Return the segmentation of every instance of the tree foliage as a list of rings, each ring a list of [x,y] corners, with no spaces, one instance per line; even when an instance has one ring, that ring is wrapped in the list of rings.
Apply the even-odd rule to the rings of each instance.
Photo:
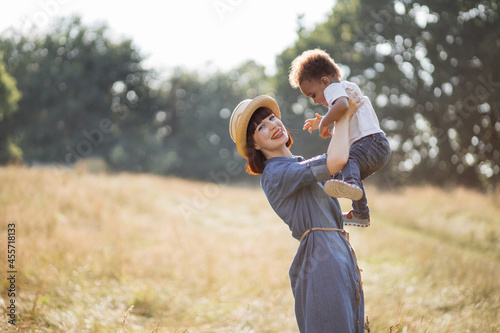
[[[18,139],[27,161],[73,163],[81,158],[104,155],[108,157],[120,139],[122,120],[132,115],[143,115],[150,111],[145,104],[140,110],[137,101],[148,98],[147,78],[151,75],[140,67],[142,59],[134,49],[130,40],[114,44],[106,35],[107,28],[103,26],[92,29],[83,26],[78,18],[57,21],[54,30],[44,35],[32,34],[25,36],[12,32],[1,40],[1,48],[5,53],[5,61],[10,72],[18,81],[18,87],[24,93],[14,120],[16,125],[12,132]]]
[[[390,138],[393,154],[390,164],[383,172],[383,181],[390,186],[402,184],[427,182],[440,185],[452,183],[478,187],[498,184],[500,177],[500,74],[497,56],[500,46],[499,8],[496,1],[445,0],[440,2],[403,0],[349,1],[339,0],[327,21],[311,31],[301,31],[295,45],[282,53],[278,59],[280,80],[277,89],[292,106],[298,94],[287,87],[286,76],[289,64],[296,55],[307,49],[318,47],[326,50],[344,68],[345,78],[359,84],[366,95],[374,102],[383,128]]]
[[[167,79],[160,79],[161,73],[141,68],[143,58],[130,40],[113,41],[106,26],[86,27],[79,17],[58,20],[50,32],[41,35],[34,32],[25,36],[15,31],[5,32],[0,41],[0,48],[4,51],[8,72],[18,79],[18,85],[23,94],[19,104],[19,111],[13,118],[13,125],[4,131],[18,139],[26,163],[60,163],[70,166],[86,157],[102,157],[112,169],[165,174],[196,178],[208,178],[211,170],[224,170],[230,161],[243,162],[235,154],[234,146],[228,134],[228,120],[233,107],[242,99],[253,97],[260,93],[272,93],[264,68],[250,61],[227,73],[216,71],[204,74],[191,72],[178,68],[172,70]]]
[[[106,26],[85,27],[78,17],[58,20],[49,32],[42,34],[31,32],[27,36],[15,31],[5,32],[0,39],[0,49],[4,53],[5,72],[0,65],[0,134],[1,162],[5,163],[14,151],[29,164],[36,162],[72,164],[85,157],[101,156],[112,169],[226,181],[229,176],[239,178],[243,175],[243,164],[228,133],[229,115],[241,100],[263,94],[275,95],[282,111],[282,118],[294,137],[293,153],[310,156],[325,152],[328,142],[301,130],[304,120],[325,111],[323,107],[316,106],[288,84],[288,71],[292,60],[304,50],[318,47],[327,51],[342,67],[345,79],[357,83],[375,106],[383,129],[390,139],[393,155],[389,164],[374,179],[389,186],[427,182],[440,185],[452,183],[487,188],[500,182],[500,81],[497,56],[500,45],[499,7],[495,0],[444,0],[439,2],[403,0],[338,0],[327,20],[311,29],[299,26],[296,43],[276,58],[277,71],[273,77],[267,77],[264,68],[251,60],[228,72],[212,69],[208,63],[206,72],[200,73],[174,67],[166,74],[142,67],[144,58],[130,40],[112,40]],[[17,80],[18,94],[11,76]]]
[[[3,60],[2,53],[0,53],[0,163],[17,162],[22,159],[22,151],[15,144],[15,139],[10,136],[9,129],[13,126],[12,119],[14,114],[18,108],[18,102],[20,98],[20,94],[16,86],[16,80],[6,72]]]

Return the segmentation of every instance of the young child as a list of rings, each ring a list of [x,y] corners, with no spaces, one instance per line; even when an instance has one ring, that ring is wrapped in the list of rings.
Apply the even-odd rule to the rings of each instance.
[[[380,127],[378,119],[371,103],[367,97],[363,96],[363,104],[353,116],[350,122],[349,135],[350,150],[348,162],[342,170],[343,180],[333,179],[325,183],[324,191],[331,196],[352,199],[352,210],[344,215],[344,225],[366,227],[370,225],[370,217],[365,190],[362,181],[383,167],[388,161],[391,153],[389,142]],[[321,137],[326,138],[330,136],[329,126],[333,124],[345,114],[348,108],[347,89],[352,89],[362,96],[360,89],[356,84],[346,81],[340,81],[341,75],[338,65],[334,61],[327,53],[319,49],[306,51],[293,60],[289,77],[289,82],[294,89],[298,87],[305,96],[312,98],[314,103],[323,105],[329,109],[324,117],[317,114],[315,118],[305,120],[304,130],[308,129],[310,133],[318,128]]]

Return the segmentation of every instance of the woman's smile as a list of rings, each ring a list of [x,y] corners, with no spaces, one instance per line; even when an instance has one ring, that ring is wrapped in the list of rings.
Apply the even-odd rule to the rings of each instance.
[[[285,134],[283,130],[280,128],[279,127],[273,135],[272,135],[271,139],[273,140],[282,138]]]

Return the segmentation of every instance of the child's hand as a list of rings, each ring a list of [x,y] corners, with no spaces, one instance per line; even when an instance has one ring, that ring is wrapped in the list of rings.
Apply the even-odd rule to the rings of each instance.
[[[317,130],[323,117],[316,113],[315,116],[316,118],[307,119],[303,128],[303,130],[308,130],[309,133],[312,133],[313,130]]]
[[[326,124],[322,121],[321,120],[319,127],[319,133],[321,138],[325,139],[331,137],[331,133],[329,127],[330,126]]]

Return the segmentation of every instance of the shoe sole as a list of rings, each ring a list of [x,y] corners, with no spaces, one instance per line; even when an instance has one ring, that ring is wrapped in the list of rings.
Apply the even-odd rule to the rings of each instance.
[[[341,198],[347,198],[352,200],[357,201],[361,199],[363,195],[363,191],[359,188],[357,188],[341,181],[335,180],[331,180],[326,182],[324,188],[325,192],[332,197]]]
[[[362,223],[348,222],[343,222],[344,226],[351,226],[360,227],[362,228],[370,226],[370,222],[366,223]]]

